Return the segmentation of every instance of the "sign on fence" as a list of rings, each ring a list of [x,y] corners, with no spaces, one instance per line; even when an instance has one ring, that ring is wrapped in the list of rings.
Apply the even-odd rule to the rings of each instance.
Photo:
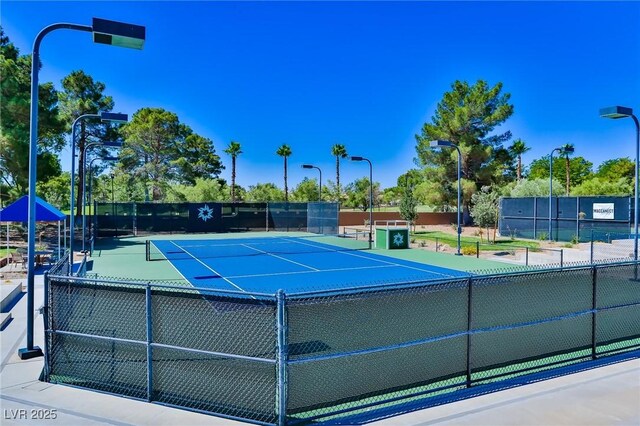
[[[593,219],[599,219],[610,220],[614,219],[614,203],[593,203]]]

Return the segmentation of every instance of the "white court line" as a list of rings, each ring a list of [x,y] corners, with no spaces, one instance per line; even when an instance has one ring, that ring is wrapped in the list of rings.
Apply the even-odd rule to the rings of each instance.
[[[329,251],[343,254],[366,259],[387,264],[399,267],[421,271],[444,276],[449,278],[453,276],[452,275],[441,273],[431,270],[414,267],[395,263],[393,262],[373,258],[356,254],[352,252],[336,250],[315,245],[295,240],[288,240],[296,243],[310,246]]]
[[[213,269],[196,257],[183,248],[176,244],[175,242],[171,241],[171,243],[190,256],[195,260],[200,263],[208,269],[214,273],[219,276],[230,284],[238,289],[243,292],[247,292],[246,291]]]
[[[256,248],[250,246],[245,244],[241,244],[241,245],[253,250],[285,261],[304,267],[310,269],[315,272],[321,271],[320,270],[304,264],[285,258]]]
[[[325,272],[344,271],[355,271],[369,269],[379,269],[384,268],[397,267],[394,265],[380,265],[378,266],[359,267],[347,268],[342,268],[328,269],[316,271],[302,271],[290,272],[270,273],[264,274],[244,275],[230,276],[229,278],[241,278],[264,277],[285,275],[304,274],[320,272],[319,273]]]

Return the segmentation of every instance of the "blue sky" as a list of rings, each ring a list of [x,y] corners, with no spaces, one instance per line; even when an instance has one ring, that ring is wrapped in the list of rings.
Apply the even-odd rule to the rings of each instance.
[[[415,137],[424,123],[430,120],[440,99],[454,80],[502,82],[515,107],[515,114],[502,126],[533,148],[523,157],[526,164],[565,143],[575,143],[577,153],[597,165],[606,159],[624,156],[635,157],[633,121],[599,119],[598,108],[618,104],[640,110],[640,2],[178,2],[59,2],[3,1],[0,16],[3,29],[24,55],[31,52],[34,37],[43,27],[59,21],[90,25],[93,17],[136,23],[147,27],[147,42],[142,52],[93,44],[89,33],[61,30],[49,34],[42,43],[40,81],[53,81],[59,88],[61,78],[80,68],[105,84],[116,105],[114,111],[132,114],[141,107],[161,107],[175,113],[198,133],[212,139],[227,168],[221,176],[230,180],[230,159],[222,151],[231,139],[240,141],[244,152],[238,159],[238,183],[246,187],[257,182],[273,182],[282,186],[282,159],[274,153],[283,142],[292,146],[289,185],[294,186],[305,176],[317,177],[317,171],[299,169],[302,163],[311,162],[323,169],[323,180],[335,179],[335,161],[329,152],[333,143],[344,143],[350,154],[370,158],[374,165],[374,180],[393,187],[399,175],[414,165]],[[369,174],[366,164],[345,162],[341,169],[343,183]],[[63,155],[63,168],[69,169],[69,152]]]

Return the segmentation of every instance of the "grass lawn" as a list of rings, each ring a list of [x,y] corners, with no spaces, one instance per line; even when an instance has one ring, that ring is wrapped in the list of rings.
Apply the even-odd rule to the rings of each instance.
[[[17,251],[14,249],[10,249],[7,251],[6,247],[4,248],[0,248],[0,258],[4,257],[8,255],[8,253],[11,253]]]
[[[531,249],[538,249],[540,246],[539,242],[506,238],[497,238],[495,244],[487,243],[485,239],[481,241],[479,237],[469,236],[461,236],[461,245],[465,245],[476,244],[476,242],[481,242],[480,249],[487,251],[499,251],[511,249],[527,247]],[[457,243],[457,239],[456,235],[439,231],[418,231],[411,234],[411,238],[417,241],[423,240],[443,242],[454,245]]]

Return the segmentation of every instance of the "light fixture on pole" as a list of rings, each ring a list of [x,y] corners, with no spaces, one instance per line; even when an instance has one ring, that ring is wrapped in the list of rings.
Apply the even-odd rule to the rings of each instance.
[[[19,357],[24,360],[43,355],[42,350],[33,344],[34,284],[35,241],[35,223],[36,205],[35,200],[37,172],[38,132],[38,82],[40,62],[40,45],[45,36],[51,32],[60,29],[67,29],[94,33],[94,39],[96,43],[108,44],[116,46],[142,49],[145,39],[145,27],[136,25],[94,18],[92,26],[64,23],[58,23],[47,26],[39,32],[34,41],[31,62],[30,130],[29,155],[29,181],[28,192],[29,196],[28,211],[28,245],[27,270],[27,346],[18,350]]]
[[[450,141],[442,140],[435,140],[430,142],[430,148],[440,148],[447,147],[456,149],[458,154],[457,169],[457,250],[456,255],[462,255],[461,250],[461,232],[462,232],[460,216],[461,216],[461,167],[462,157],[461,152],[458,146]]]
[[[88,169],[89,171],[89,181],[88,202],[90,206],[90,210],[92,214],[92,218],[96,219],[95,218],[95,209],[92,202],[92,191],[93,171],[92,166],[94,161],[98,160],[105,161],[117,161],[120,159],[117,157],[106,156],[108,157],[97,157],[92,159],[89,163]],[[90,239],[91,243],[90,250],[90,256],[93,252],[94,240],[94,232],[95,226],[91,226]],[[95,223],[95,220],[92,221]]]
[[[613,119],[617,119],[630,117],[634,121],[636,128],[636,142],[635,146],[636,150],[635,167],[634,192],[634,260],[638,261],[638,231],[639,211],[638,198],[639,184],[640,136],[640,124],[638,118],[633,113],[632,108],[618,106],[614,106],[600,109],[600,117]]]
[[[549,194],[549,209],[548,236],[548,240],[552,241],[552,192],[553,174],[552,176],[553,168],[553,152],[558,151],[560,155],[565,154],[571,154],[576,150],[571,146],[566,146],[553,149],[550,155],[550,164],[549,169],[550,173]]]
[[[316,166],[308,164],[304,164],[303,163],[302,168],[307,169],[317,169],[319,172],[319,201],[321,201],[322,197],[322,173],[320,168]]]
[[[103,142],[95,142],[87,144],[82,151],[81,157],[84,170],[83,170],[81,186],[83,193],[81,206],[82,216],[82,252],[85,253],[86,225],[86,211],[85,213],[86,206],[85,202],[86,196],[86,173],[87,169],[86,164],[86,154],[89,148],[96,146],[113,147],[121,147],[123,142],[108,141]],[[127,114],[113,114],[123,116],[126,120],[118,122],[126,122]],[[73,213],[73,207],[72,210]]]
[[[366,161],[369,163],[370,173],[370,180],[369,203],[369,249],[373,248],[372,247],[373,237],[373,218],[372,214],[373,210],[373,189],[372,168],[372,164],[370,160],[366,158],[359,156],[351,156],[350,159],[352,161]]]

